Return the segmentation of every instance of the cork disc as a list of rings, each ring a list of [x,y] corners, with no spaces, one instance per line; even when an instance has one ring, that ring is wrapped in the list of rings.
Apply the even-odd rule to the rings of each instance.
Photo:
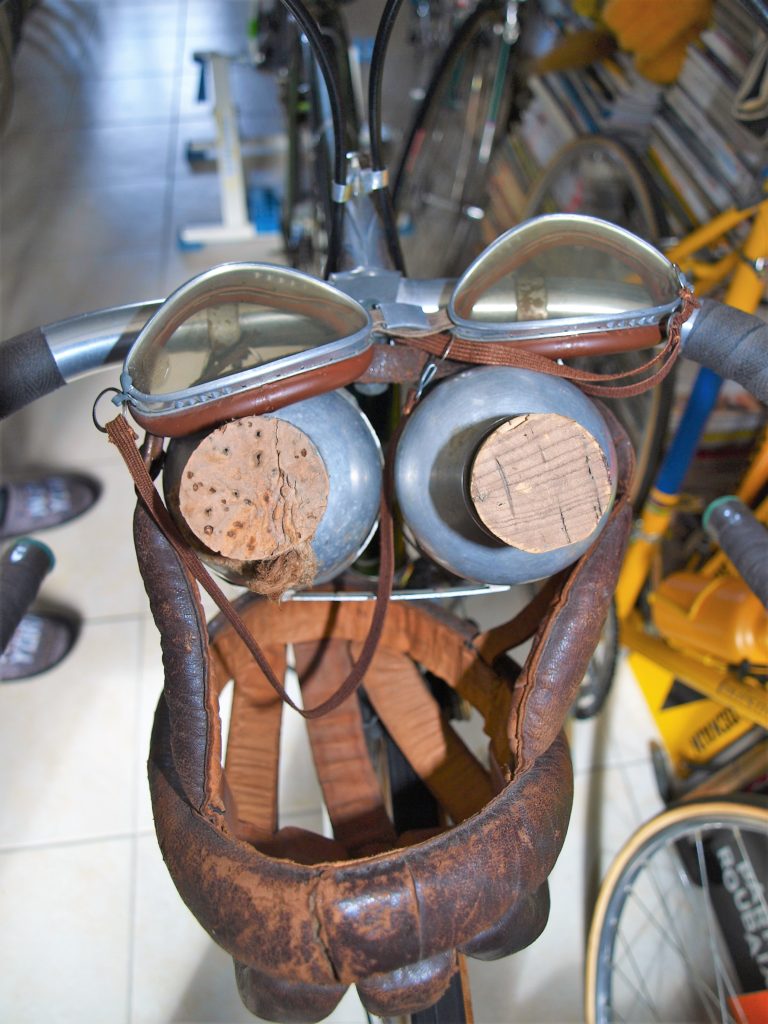
[[[247,561],[273,558],[311,540],[327,506],[329,483],[324,463],[310,439],[295,426],[279,419],[253,416],[222,425],[208,435],[195,449],[184,467],[179,490],[179,508],[188,526],[207,548],[230,558]]]
[[[584,540],[591,535],[611,500],[612,485],[605,457],[597,439],[576,421],[556,414],[547,413],[518,416],[504,423],[488,436],[478,450],[471,470],[470,496],[478,516],[487,529],[506,544],[531,553],[542,553]]]

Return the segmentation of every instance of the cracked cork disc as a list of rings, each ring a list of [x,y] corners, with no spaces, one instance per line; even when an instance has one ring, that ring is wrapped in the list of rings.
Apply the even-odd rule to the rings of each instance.
[[[544,413],[517,416],[505,422],[491,433],[479,447],[471,469],[470,496],[479,519],[491,533],[506,544],[531,553],[542,553],[584,540],[592,534],[611,500],[612,485],[605,457],[597,439],[576,421],[556,414]]]
[[[188,526],[208,549],[229,558],[245,561],[272,559],[307,543],[313,537],[327,506],[329,481],[323,460],[305,433],[279,418],[251,416],[222,425],[206,436],[194,450],[184,466],[179,487],[179,508]]]

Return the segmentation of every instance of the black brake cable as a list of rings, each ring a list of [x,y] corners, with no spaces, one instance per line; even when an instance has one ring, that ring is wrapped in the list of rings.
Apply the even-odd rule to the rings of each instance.
[[[373,171],[381,171],[385,169],[383,154],[382,103],[383,82],[386,54],[392,31],[403,0],[387,0],[378,27],[373,48],[370,66],[368,95],[370,146],[370,152]],[[385,231],[388,248],[396,268],[399,272],[406,273],[397,228],[391,193],[388,186],[380,190],[380,210]]]
[[[301,0],[280,0],[294,18],[307,39],[321,72],[328,94],[333,130],[334,167],[333,171],[334,183],[342,187],[346,185],[347,165],[345,138],[346,114],[343,96],[337,72],[319,26]],[[340,251],[343,216],[343,205],[332,200],[331,207],[331,222],[329,227],[328,250],[325,277],[329,276],[336,267]]]

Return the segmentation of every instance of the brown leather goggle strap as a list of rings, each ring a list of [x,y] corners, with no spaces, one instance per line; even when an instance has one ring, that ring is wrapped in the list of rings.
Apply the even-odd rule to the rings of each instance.
[[[292,708],[306,718],[317,717],[340,705],[359,685],[374,653],[380,637],[392,588],[394,573],[394,550],[392,516],[390,505],[390,472],[386,472],[380,507],[380,562],[374,615],[358,661],[333,695],[315,708],[301,708],[288,696],[282,683],[272,669],[260,646],[193,550],[183,540],[153,484],[136,444],[136,436],[123,416],[119,415],[107,424],[106,429],[109,439],[118,449],[133,479],[140,498],[189,573],[207,592],[230,622],[277,694]]]
[[[626,398],[635,396],[660,383],[670,372],[679,354],[680,332],[682,325],[688,318],[695,305],[695,300],[691,292],[684,290],[681,294],[681,309],[670,318],[665,345],[642,365],[627,371],[609,374],[596,373],[561,364],[538,352],[526,350],[517,342],[479,342],[465,339],[443,332],[430,335],[397,337],[395,341],[441,358],[449,355],[451,360],[475,365],[508,366],[539,372],[567,379],[576,384],[587,394],[600,398]],[[645,375],[642,380],[624,384],[610,383],[637,377]],[[568,355],[566,343],[563,354]]]

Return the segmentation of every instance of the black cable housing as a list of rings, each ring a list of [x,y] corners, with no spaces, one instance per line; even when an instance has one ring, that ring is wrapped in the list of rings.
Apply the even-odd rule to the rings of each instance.
[[[333,128],[333,147],[334,159],[333,175],[334,183],[346,184],[346,166],[347,162],[345,140],[346,111],[343,94],[337,73],[319,26],[301,0],[279,0],[291,14],[306,37],[321,71],[328,94]],[[341,227],[343,219],[343,211],[336,211],[337,204],[332,201],[332,215],[329,229],[328,254],[325,272],[327,278],[336,267],[340,250]]]
[[[373,170],[382,170],[386,167],[383,155],[382,126],[382,103],[383,81],[386,55],[393,28],[402,5],[402,0],[387,0],[379,24],[375,38],[370,67],[368,95],[370,146],[370,152]],[[382,191],[379,209],[384,227],[388,248],[396,269],[404,274],[405,268],[397,230],[395,214],[390,191],[387,187]]]
[[[370,146],[373,170],[382,170],[384,166],[382,150],[382,116],[381,111],[384,71],[387,49],[397,16],[402,5],[402,0],[387,0],[377,31],[373,48],[370,66],[368,98],[369,114]]]

